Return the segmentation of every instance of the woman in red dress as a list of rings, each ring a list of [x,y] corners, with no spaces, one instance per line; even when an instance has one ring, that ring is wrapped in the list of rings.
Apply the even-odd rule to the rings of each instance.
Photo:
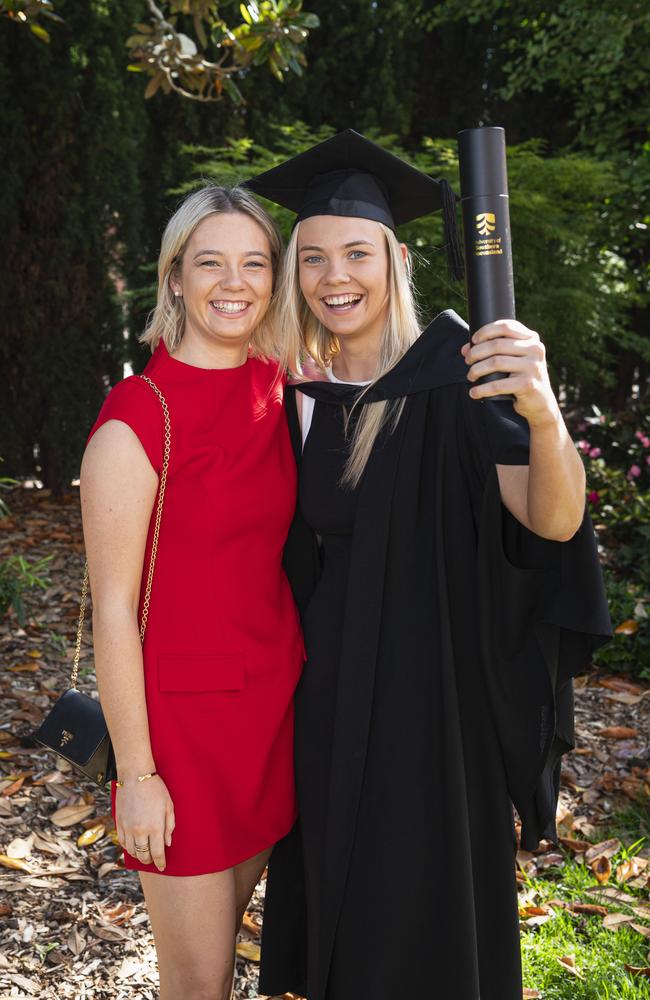
[[[273,360],[273,325],[269,317],[282,244],[273,222],[246,191],[208,188],[189,196],[170,220],[161,243],[158,304],[143,338],[154,352],[145,370],[167,401],[171,426],[170,457],[145,638],[141,646],[139,628],[154,534],[155,508],[164,455],[164,417],[160,400],[145,380],[131,375],[111,390],[90,435],[81,470],[81,501],[93,599],[93,627],[98,686],[116,757],[118,780],[112,787],[112,806],[126,867],[138,870],[151,920],[159,962],[161,1000],[224,999],[231,994],[235,932],[273,845],[289,831],[296,818],[293,765],[293,693],[305,658],[297,614],[280,559],[295,505],[296,470],[283,410],[283,375]]]

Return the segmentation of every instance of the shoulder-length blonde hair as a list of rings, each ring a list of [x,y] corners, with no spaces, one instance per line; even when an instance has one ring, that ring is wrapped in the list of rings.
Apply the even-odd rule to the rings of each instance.
[[[311,311],[301,291],[299,279],[298,224],[295,228],[287,247],[284,267],[278,290],[278,312],[282,319],[283,362],[295,378],[302,379],[300,362],[307,354],[323,372],[329,367],[340,348],[338,340]],[[385,239],[388,255],[388,315],[381,340],[377,370],[369,386],[365,387],[354,407],[362,404],[365,393],[396,364],[421,334],[421,320],[415,298],[411,256],[404,260],[400,243],[392,230],[378,222]],[[405,402],[404,397],[366,404],[362,410],[352,437],[350,454],[342,478],[342,484],[354,488],[360,480],[378,434],[387,423],[392,433],[399,421]]]
[[[156,305],[139,340],[150,345],[152,353],[162,338],[169,353],[173,353],[179,346],[183,335],[185,322],[185,309],[183,298],[174,294],[170,281],[180,270],[185,249],[192,234],[200,222],[211,215],[241,213],[250,216],[261,228],[269,241],[273,279],[273,294],[270,306],[251,337],[251,347],[254,354],[270,358],[278,356],[275,317],[275,300],[282,259],[282,240],[275,222],[246,189],[236,186],[229,188],[217,186],[207,186],[188,195],[180,204],[165,227],[158,262],[158,288]]]

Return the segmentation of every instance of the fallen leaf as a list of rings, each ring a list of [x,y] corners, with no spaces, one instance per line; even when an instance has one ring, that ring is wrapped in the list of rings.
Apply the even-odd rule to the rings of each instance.
[[[25,777],[20,777],[8,786],[3,788],[2,792],[2,796],[7,797],[11,796],[21,789],[25,781]]]
[[[625,882],[634,877],[638,876],[645,866],[640,864],[640,860],[647,860],[634,857],[625,860],[620,864],[616,870],[616,879],[620,882]]]
[[[522,993],[522,1000],[536,1000],[542,996],[540,992],[534,989],[526,988],[524,986]]]
[[[93,844],[102,838],[105,834],[105,826],[101,823],[90,827],[83,832],[77,839],[77,846],[82,847],[87,847]]]
[[[236,949],[237,955],[245,959],[245,960],[258,962],[260,961],[261,951],[260,946],[252,942],[242,941],[237,943]]]
[[[590,865],[592,871],[600,884],[605,884],[610,878],[612,869],[611,862],[607,856],[599,856]]]
[[[590,895],[595,895],[606,899],[615,901],[620,903],[633,904],[637,902],[636,897],[610,886],[605,887],[593,886],[586,889],[585,892]]]
[[[621,692],[628,692],[634,694],[643,694],[645,689],[635,683],[623,678],[615,677],[608,677],[606,678],[600,678],[598,682],[599,685],[608,689]]]
[[[37,994],[41,992],[40,986],[37,982],[19,974],[13,973],[6,973],[5,976],[13,983],[31,994]]]
[[[521,917],[533,916],[548,915],[549,911],[547,906],[527,906],[520,908],[519,913]]]
[[[636,705],[644,699],[646,692],[636,695],[626,691],[619,692],[614,692],[606,696],[608,701],[629,705]]]
[[[650,938],[650,927],[636,923],[637,922],[631,922],[630,925],[633,928],[639,933],[649,938]]]
[[[582,913],[586,915],[599,915],[606,916],[609,912],[606,907],[597,904],[573,903],[569,907],[576,913]]]
[[[129,936],[127,932],[120,927],[89,920],[88,924],[89,930],[97,937],[107,941],[116,942],[126,940]]]
[[[135,906],[130,903],[118,902],[111,907],[97,903],[97,909],[103,921],[112,924],[123,924],[129,921],[135,912]]]
[[[254,936],[259,936],[261,932],[261,925],[257,920],[254,914],[246,911],[242,921],[242,928]]]
[[[77,956],[82,953],[86,946],[85,938],[81,935],[76,926],[71,929],[66,942],[67,947],[73,954]]]
[[[615,855],[621,849],[621,841],[617,839],[609,839],[588,847],[585,853],[585,860],[587,864],[591,864],[595,860],[600,857],[608,859]]]
[[[109,872],[118,869],[119,866],[113,862],[106,862],[97,869],[97,877],[100,879],[104,877]]]
[[[604,738],[619,739],[632,739],[638,735],[638,730],[629,727],[619,726],[612,726],[610,727],[605,727],[596,731],[596,734]]]
[[[582,979],[584,978],[577,968],[575,962],[574,956],[565,956],[557,958],[558,963],[567,971],[568,971],[578,978]]]
[[[537,857],[536,863],[538,868],[543,869],[553,866],[561,867],[565,864],[565,860],[562,855],[553,852]]]
[[[624,963],[624,968],[634,976],[641,976],[650,977],[650,966],[642,967],[634,967]]]
[[[34,839],[33,835],[26,839],[20,838],[15,838],[8,846],[6,850],[6,855],[11,858],[18,859],[23,859],[27,857],[31,854]]]
[[[638,631],[639,623],[633,619],[628,619],[623,622],[614,629],[614,634],[633,635]]]
[[[89,816],[95,809],[94,805],[89,805],[82,803],[65,806],[59,809],[49,816],[50,821],[56,825],[63,828],[74,825]]]
[[[610,930],[616,930],[621,925],[630,923],[633,918],[625,914],[618,912],[608,913],[603,920],[603,927]]]
[[[31,874],[32,869],[26,863],[24,860],[10,857],[5,854],[0,854],[0,865],[9,868]]]
[[[141,961],[134,958],[128,957],[123,959],[120,967],[117,973],[118,979],[127,979],[139,972],[143,969],[143,965]]]
[[[39,668],[39,664],[33,661],[29,661],[7,667],[6,670],[13,672],[36,672]]]
[[[566,848],[576,853],[581,852],[586,852],[592,845],[587,841],[576,839],[569,837],[560,837],[559,842]]]

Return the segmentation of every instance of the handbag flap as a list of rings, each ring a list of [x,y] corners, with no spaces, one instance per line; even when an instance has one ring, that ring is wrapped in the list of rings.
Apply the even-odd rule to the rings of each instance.
[[[52,709],[33,736],[36,741],[60,754],[74,763],[85,766],[109,734],[99,701],[88,696],[74,688],[70,688],[56,701]]]

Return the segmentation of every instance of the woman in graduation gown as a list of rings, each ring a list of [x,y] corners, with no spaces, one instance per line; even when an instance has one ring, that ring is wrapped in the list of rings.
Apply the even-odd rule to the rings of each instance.
[[[299,501],[284,561],[302,614],[308,659],[296,698],[296,769],[300,820],[273,852],[267,885],[260,990],[271,995],[290,991],[313,1000],[385,1000],[422,995],[459,1000],[521,1000],[521,977],[515,868],[516,837],[511,802],[520,814],[522,847],[533,850],[541,838],[554,839],[561,755],[573,746],[572,677],[587,666],[591,653],[611,632],[592,526],[584,507],[584,474],[550,386],[540,336],[519,323],[505,320],[480,329],[469,344],[468,327],[452,310],[443,311],[421,332],[409,284],[406,249],[395,237],[395,226],[439,207],[450,191],[350,130],[249,182],[253,190],[299,213],[287,253],[283,312],[289,344],[297,335],[318,375],[288,394],[288,413],[300,475]],[[508,380],[476,385],[482,374],[502,371]],[[491,398],[508,391],[515,403]]]

